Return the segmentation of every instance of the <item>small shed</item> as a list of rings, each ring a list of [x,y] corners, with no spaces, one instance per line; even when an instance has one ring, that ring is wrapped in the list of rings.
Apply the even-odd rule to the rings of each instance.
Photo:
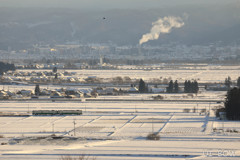
[[[219,112],[220,119],[222,120],[226,120],[227,119],[226,116],[226,112]]]

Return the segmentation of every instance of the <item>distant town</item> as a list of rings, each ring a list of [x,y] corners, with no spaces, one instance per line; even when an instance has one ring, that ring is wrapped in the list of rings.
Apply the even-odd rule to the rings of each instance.
[[[121,68],[121,65],[155,65],[160,68],[162,63],[174,63],[177,67],[176,63],[208,63],[237,64],[240,59],[240,49],[239,45],[234,45],[222,46],[217,43],[204,46],[198,45],[188,46],[175,43],[163,44],[155,47],[146,45],[136,46],[119,46],[112,44],[79,44],[76,42],[72,42],[72,44],[52,45],[45,45],[37,44],[29,48],[22,50],[13,50],[9,45],[8,50],[0,50],[1,60],[5,62],[12,62],[19,68],[52,68],[51,63],[57,63],[57,68],[78,69],[94,69],[98,68],[105,69],[114,69]]]

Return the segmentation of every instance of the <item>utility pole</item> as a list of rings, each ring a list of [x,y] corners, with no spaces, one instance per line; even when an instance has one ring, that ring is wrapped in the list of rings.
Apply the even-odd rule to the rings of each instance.
[[[52,131],[54,135],[54,122],[52,122]]]
[[[154,133],[154,129],[153,120],[153,116],[152,118],[152,133]]]
[[[198,114],[198,102],[197,105],[197,111],[196,111]]]
[[[75,125],[76,125],[75,118],[73,122],[74,128],[74,136],[76,136]]]
[[[223,128],[223,135],[224,133],[224,119],[225,121],[224,117],[222,122]]]
[[[28,114],[30,114],[29,105],[28,103]]]
[[[209,101],[209,115],[210,113],[210,105],[211,103]]]

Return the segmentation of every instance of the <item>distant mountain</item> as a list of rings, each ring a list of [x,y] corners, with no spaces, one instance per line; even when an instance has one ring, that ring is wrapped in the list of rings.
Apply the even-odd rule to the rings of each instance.
[[[152,22],[156,21],[158,18],[170,15],[184,17],[186,14],[188,18],[184,18],[185,25],[181,28],[172,30],[170,34],[159,35],[161,36],[158,40],[146,42],[149,45],[159,45],[171,42],[179,42],[185,44],[201,44],[212,43],[217,41],[221,41],[227,43],[239,42],[240,26],[239,8],[234,6],[224,6],[219,7],[207,6],[191,7],[193,6],[179,6],[181,7],[160,8],[143,10],[129,9],[117,9],[101,11],[83,11],[76,9],[64,9],[42,8],[0,8],[0,49],[7,49],[9,46],[14,49],[24,49],[38,43],[54,44],[72,41],[78,41],[82,43],[108,43],[110,42],[119,45],[137,45],[142,35],[149,32],[151,28]]]

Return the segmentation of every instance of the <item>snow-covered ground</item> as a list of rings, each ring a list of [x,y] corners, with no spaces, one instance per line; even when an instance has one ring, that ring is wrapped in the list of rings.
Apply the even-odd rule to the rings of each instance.
[[[32,110],[48,110],[65,109],[82,110],[84,115],[76,116],[24,116],[14,117],[0,116],[0,138],[0,160],[44,160],[59,159],[63,155],[69,155],[75,157],[83,154],[94,157],[98,160],[127,159],[131,160],[170,159],[240,159],[240,121],[224,121],[216,119],[212,108],[223,104],[216,101],[223,101],[226,93],[221,91],[217,92],[204,91],[196,95],[194,94],[175,94],[159,93],[166,100],[178,100],[180,101],[146,101],[159,94],[132,94],[121,96],[101,96],[94,99],[99,101],[57,101],[53,102],[48,100],[5,101],[1,101],[0,106],[0,112],[30,114]],[[154,70],[150,71],[136,70],[73,70],[69,72],[77,72],[77,76],[83,78],[90,76],[95,76],[103,78],[108,78],[129,76],[131,78],[142,78],[146,80],[153,78],[170,78],[180,81],[196,79],[200,82],[223,82],[227,76],[231,76],[232,80],[236,80],[239,75],[239,68],[223,68],[220,66],[208,66],[202,69],[180,70]],[[4,87],[10,90],[29,89],[34,90],[35,86],[15,86],[9,85]],[[161,136],[159,141],[146,140],[146,136],[153,132],[157,133]],[[49,136],[54,134],[65,138],[55,139]],[[52,89],[60,88],[59,86],[43,86]],[[84,89],[90,87],[75,86]],[[213,100],[217,102],[208,102],[208,100]],[[180,100],[191,100],[184,102]],[[203,114],[199,112],[206,110]],[[186,113],[188,108],[190,113]]]
[[[145,80],[148,80],[156,78],[162,78],[162,79],[171,77],[174,80],[178,80],[179,82],[183,82],[186,80],[191,80],[193,79],[198,81],[199,82],[203,83],[207,82],[209,83],[220,82],[224,82],[225,78],[229,77],[230,76],[232,80],[236,80],[239,76],[239,70],[240,66],[222,66],[219,65],[215,66],[208,66],[204,68],[196,69],[192,68],[185,70],[187,69],[178,69],[180,70],[172,69],[162,69],[156,70],[144,71],[144,69],[140,70],[66,70],[69,72],[76,72],[76,73],[75,77],[86,78],[90,76],[95,76],[101,78],[111,78],[118,77],[118,76],[125,77],[126,76],[131,78],[132,79],[139,79],[141,78]],[[17,70],[19,71],[30,72],[34,71],[30,69],[28,70]],[[64,70],[59,69],[58,72],[64,72]],[[35,70],[39,72],[42,71],[47,71],[45,70]]]
[[[9,160],[23,159],[21,160],[32,159],[36,160],[45,159],[58,159],[63,155],[70,155],[74,157],[85,154],[101,159],[146,159],[227,159],[240,159],[240,133],[230,132],[226,130],[235,130],[240,132],[240,122],[230,121],[223,121],[215,119],[214,112],[210,109],[220,104],[215,103],[199,102],[172,102],[150,101],[138,101],[134,102],[128,101],[110,102],[46,102],[42,101],[38,102],[19,102],[0,102],[0,112],[20,112],[25,113],[40,109],[46,110],[59,109],[79,109],[83,110],[83,115],[79,116],[39,116],[17,117],[0,117],[0,134],[5,138],[0,138],[0,143],[8,143],[5,145],[0,145],[0,159]],[[159,141],[146,140],[146,136],[153,131],[157,133],[161,136]],[[65,139],[54,140],[49,137],[53,133],[59,136],[65,136]],[[210,114],[204,113],[198,113],[203,109],[210,110]],[[183,109],[190,109],[190,113],[185,113]],[[71,140],[74,135],[80,139]],[[195,106],[196,113],[192,112]],[[74,121],[75,123],[75,132],[74,129]]]

